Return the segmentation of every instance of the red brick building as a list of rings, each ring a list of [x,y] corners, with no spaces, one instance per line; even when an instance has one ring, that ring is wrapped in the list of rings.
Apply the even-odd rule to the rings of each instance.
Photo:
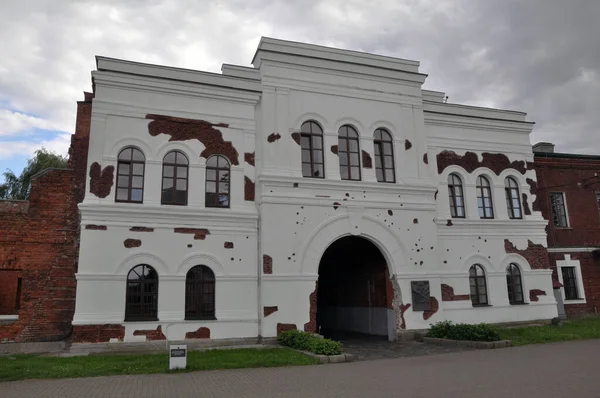
[[[554,153],[554,145],[547,143],[534,144],[534,152],[537,177],[537,197],[534,207],[538,206],[544,217],[549,221],[547,229],[549,254],[551,267],[555,270],[554,278],[563,285],[561,291],[567,316],[578,316],[588,314],[597,314],[600,307],[600,156]]]
[[[66,339],[71,335],[73,314],[75,309],[76,273],[77,269],[79,234],[79,215],[77,204],[81,202],[84,195],[90,123],[92,94],[86,93],[85,100],[78,103],[76,131],[71,140],[68,169],[47,169],[32,178],[30,201],[0,201],[0,341],[56,341]]]

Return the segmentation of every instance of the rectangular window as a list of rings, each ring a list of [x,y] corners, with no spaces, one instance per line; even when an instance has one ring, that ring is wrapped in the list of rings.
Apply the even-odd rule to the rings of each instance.
[[[550,193],[551,205],[552,205],[553,219],[554,225],[558,227],[568,227],[568,223],[564,193],[560,192],[558,193]]]
[[[575,267],[567,267],[563,266],[561,269],[563,281],[565,297],[565,300],[575,300],[579,299],[576,276]]]

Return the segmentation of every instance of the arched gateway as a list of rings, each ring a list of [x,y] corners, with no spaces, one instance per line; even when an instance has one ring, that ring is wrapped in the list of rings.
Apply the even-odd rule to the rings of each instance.
[[[367,239],[355,236],[347,236],[337,240],[327,248],[320,262],[317,299],[317,327],[320,333],[326,336],[341,339],[360,334],[394,337],[395,314],[392,306],[394,292],[385,258],[377,247]]]
[[[401,292],[394,288],[389,278],[395,274],[396,269],[405,265],[405,251],[398,236],[379,220],[354,209],[348,209],[348,213],[337,216],[322,223],[306,241],[303,249],[302,273],[318,276],[318,288],[311,296],[310,322],[305,326],[305,330],[327,333],[348,331],[386,336],[391,340],[395,340],[398,327],[397,315],[393,308],[401,303]]]

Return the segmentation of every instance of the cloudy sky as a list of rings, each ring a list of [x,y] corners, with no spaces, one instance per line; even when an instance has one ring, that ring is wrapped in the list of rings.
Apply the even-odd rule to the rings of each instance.
[[[267,36],[401,57],[421,61],[421,72],[429,74],[425,88],[447,92],[450,102],[524,110],[537,125],[531,141],[551,141],[557,144],[557,151],[600,154],[600,0],[244,0],[106,0],[100,1],[34,0],[2,0],[0,6],[0,173],[9,167],[18,173],[31,153],[42,146],[66,154],[75,119],[76,101],[82,99],[82,91],[91,89],[90,71],[95,68],[95,54],[138,61],[219,72],[222,63],[249,65],[260,37]]]

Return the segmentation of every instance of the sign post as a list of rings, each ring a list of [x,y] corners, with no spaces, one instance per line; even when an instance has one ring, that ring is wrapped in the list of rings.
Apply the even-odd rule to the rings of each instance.
[[[177,369],[185,369],[187,364],[187,345],[169,345],[169,355],[170,359],[169,368],[170,370]]]

